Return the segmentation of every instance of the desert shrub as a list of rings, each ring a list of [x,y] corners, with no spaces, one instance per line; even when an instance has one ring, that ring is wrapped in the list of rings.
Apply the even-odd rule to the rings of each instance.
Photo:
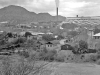
[[[45,49],[43,51],[39,52],[39,56],[38,56],[40,60],[42,60],[53,61],[55,58],[56,53],[57,55],[57,51],[55,50],[49,51]]]
[[[56,61],[59,62],[64,62],[65,60],[66,55],[65,57],[64,55],[62,56],[59,55],[58,57],[58,54],[55,58]]]
[[[45,57],[44,55],[45,60],[53,61],[55,58],[55,56],[57,52],[54,50],[50,51],[48,51],[45,55]]]
[[[2,64],[0,65],[1,69],[0,72],[1,74],[0,75],[12,75],[12,71],[11,64],[12,63],[10,58],[8,57],[4,57],[4,59],[2,59]]]
[[[30,57],[29,56],[29,53],[25,51],[21,52],[19,52],[19,55],[24,56],[26,58]]]
[[[99,65],[100,65],[100,59],[95,62]]]
[[[13,62],[10,60],[9,60],[8,56],[5,60],[3,60],[1,65],[0,66],[0,75],[30,75],[32,72],[32,75],[34,75],[38,74],[41,70],[42,67],[46,65],[44,64],[40,65],[40,62],[39,65],[35,65],[38,63],[33,63],[25,61],[24,60],[23,58],[20,58],[20,61],[19,58],[17,62]],[[42,68],[42,70],[43,70],[43,69]]]
[[[6,43],[6,41],[4,40],[0,40],[0,45],[5,45]]]
[[[33,48],[31,49],[35,50],[37,49],[37,45],[36,40],[27,40],[25,44],[24,43],[23,47],[28,48]]]
[[[98,55],[93,53],[85,55],[85,62],[96,62],[98,59]]]
[[[86,42],[82,40],[80,40],[78,44],[74,46],[73,53],[76,54],[83,54],[88,52],[88,46],[87,42]]]
[[[94,61],[94,63],[97,59],[97,55],[91,55],[90,57],[90,61]]]
[[[64,62],[65,58],[67,54],[67,52],[65,51],[61,51],[58,53],[57,54],[55,58],[56,61],[60,62]],[[69,54],[69,53],[68,52],[68,54]]]
[[[97,57],[98,61],[100,58],[100,54],[98,54]]]
[[[25,34],[25,38],[26,37],[33,35],[29,32],[26,32]]]
[[[56,39],[51,35],[46,34],[42,36],[43,40],[47,41],[51,41]]]
[[[24,43],[26,40],[26,38],[20,37],[16,39],[17,40],[13,42],[13,44],[17,44]]]

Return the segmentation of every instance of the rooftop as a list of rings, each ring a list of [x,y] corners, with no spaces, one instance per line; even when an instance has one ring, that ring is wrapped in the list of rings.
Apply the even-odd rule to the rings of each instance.
[[[100,33],[96,33],[98,34],[92,35],[95,36],[100,36]]]

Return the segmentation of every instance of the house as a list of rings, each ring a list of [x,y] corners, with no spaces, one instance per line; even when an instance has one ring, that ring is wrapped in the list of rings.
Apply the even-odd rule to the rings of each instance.
[[[58,51],[61,50],[61,46],[59,42],[59,40],[47,41],[49,42],[45,41],[41,40],[43,41],[39,41],[41,42],[40,45],[41,43],[40,49],[43,50],[44,48],[48,50],[54,50]]]
[[[54,48],[54,46],[52,42],[47,42],[45,46],[47,50],[53,50]]]
[[[61,46],[61,50],[73,50],[73,47],[71,45],[67,44]]]
[[[87,40],[88,44],[88,49],[97,49],[98,51],[99,45],[98,45],[100,41],[100,33],[94,34],[92,30],[91,33],[89,34],[91,34],[88,38],[88,42]]]
[[[96,40],[100,40],[100,33],[96,33],[98,34],[93,35],[93,38]]]
[[[42,39],[42,35],[46,33],[38,32],[28,31],[33,35],[31,36],[35,36],[33,37],[38,39],[36,40]]]

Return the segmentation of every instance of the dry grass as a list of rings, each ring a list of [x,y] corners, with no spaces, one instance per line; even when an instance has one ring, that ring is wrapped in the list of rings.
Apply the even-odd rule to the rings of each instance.
[[[41,63],[39,62],[38,64],[38,61],[32,59],[31,61],[27,61],[30,59],[23,60],[25,59],[21,57],[18,57],[18,56],[11,58],[11,56],[9,57],[4,57],[4,59],[1,59],[0,70],[0,75],[31,75],[29,74],[35,75],[40,74],[38,73],[43,72],[43,70],[45,71],[47,71],[43,69],[45,69],[45,67],[43,67],[49,63]],[[14,60],[12,59],[14,58]]]

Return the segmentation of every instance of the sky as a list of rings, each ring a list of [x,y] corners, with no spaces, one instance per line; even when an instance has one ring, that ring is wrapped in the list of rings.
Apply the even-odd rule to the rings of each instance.
[[[100,0],[58,0],[60,1],[59,4],[60,2],[59,7],[59,15],[61,15],[67,17],[75,17],[76,15],[83,16],[100,16]],[[56,9],[55,0],[0,0],[0,8],[10,5],[18,5],[23,7],[30,11],[38,13],[43,12],[41,13],[45,13],[47,12],[51,14],[52,15],[56,15]]]

